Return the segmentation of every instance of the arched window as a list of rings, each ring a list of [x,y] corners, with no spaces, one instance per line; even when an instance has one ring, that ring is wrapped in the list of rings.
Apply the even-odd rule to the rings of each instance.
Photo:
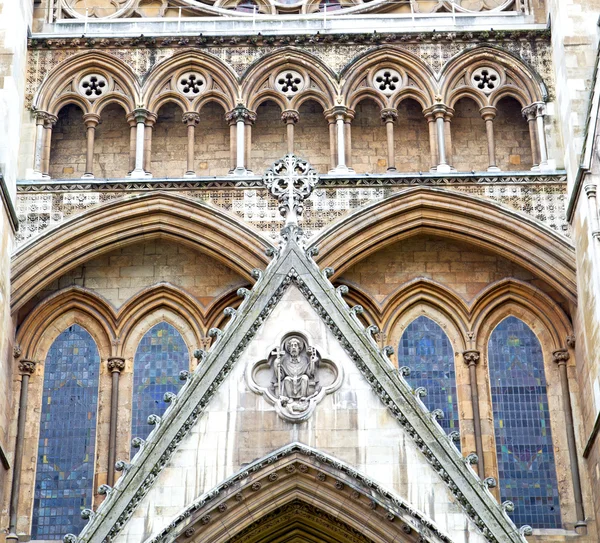
[[[547,395],[543,356],[540,343],[534,333],[524,322],[512,316],[503,320],[494,330],[489,340],[488,353],[500,489],[502,500],[511,500],[516,506],[511,516],[517,526],[530,525],[535,528],[556,528],[561,526],[560,509]]]
[[[406,329],[401,337],[398,355],[399,366],[406,366],[410,368],[411,372],[407,380],[415,388],[423,386],[427,389],[427,396],[422,399],[429,410],[442,409],[445,417],[439,421],[443,429],[449,433],[459,429],[459,419],[457,401],[453,348],[447,336],[439,325],[427,317],[419,315]]]
[[[152,431],[147,421],[149,414],[162,415],[168,406],[163,399],[165,392],[177,392],[182,385],[179,376],[180,371],[189,369],[189,355],[187,347],[180,334],[172,325],[163,322],[156,325],[147,332],[139,343],[134,360],[132,415],[132,437],[139,437],[144,438]]]
[[[92,507],[95,453],[98,388],[100,359],[96,345],[90,334],[80,326],[73,325],[59,335],[49,350],[44,366],[44,379],[32,525],[32,540],[60,540],[65,533],[79,533],[87,521],[80,519],[80,510]]]

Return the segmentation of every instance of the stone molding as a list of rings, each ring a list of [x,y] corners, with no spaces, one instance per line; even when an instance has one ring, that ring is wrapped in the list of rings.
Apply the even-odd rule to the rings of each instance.
[[[34,374],[37,362],[33,360],[23,359],[18,362],[19,372],[22,374],[30,375],[30,376]]]
[[[112,373],[118,373],[122,372],[125,368],[125,359],[118,357],[112,357],[107,359],[107,366],[108,370]]]

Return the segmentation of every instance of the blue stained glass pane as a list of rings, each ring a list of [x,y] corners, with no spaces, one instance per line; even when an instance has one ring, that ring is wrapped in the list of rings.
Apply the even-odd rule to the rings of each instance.
[[[559,528],[561,524],[560,509],[542,350],[537,337],[525,323],[514,317],[508,317],[500,323],[492,333],[488,347],[488,352],[499,477],[499,483],[502,500],[509,500],[515,503],[515,509],[511,516],[518,527],[526,524],[536,528]]]
[[[415,388],[423,386],[427,389],[427,396],[423,398],[425,405],[431,410],[440,408],[444,413],[444,418],[439,421],[443,429],[448,433],[459,429],[459,419],[457,402],[454,357],[452,346],[447,336],[439,325],[425,316],[419,316],[406,329],[401,338],[398,353],[399,366],[406,366],[410,368],[411,372],[407,380]]]
[[[133,392],[132,407],[132,437],[146,438],[152,428],[148,425],[147,420],[150,414],[162,415],[168,406],[163,399],[165,392],[177,392],[182,385],[178,374],[183,370],[189,370],[189,355],[187,347],[178,331],[168,323],[163,322],[156,325],[147,332],[138,346],[134,360]],[[132,457],[136,451],[132,448]]]
[[[73,325],[59,335],[50,349],[45,362],[42,406],[32,524],[32,539],[60,540],[65,533],[79,533],[86,523],[80,516],[81,510],[92,506],[95,453],[96,423],[100,358],[94,340],[86,330],[77,325]]]

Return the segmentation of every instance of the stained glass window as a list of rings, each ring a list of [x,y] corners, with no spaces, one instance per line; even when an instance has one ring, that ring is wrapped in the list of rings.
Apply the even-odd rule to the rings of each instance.
[[[419,316],[405,330],[400,341],[398,356],[399,366],[407,366],[412,371],[407,379],[413,388],[424,386],[427,390],[427,396],[422,399],[429,410],[440,409],[444,412],[444,418],[439,421],[443,429],[449,433],[459,429],[459,421],[456,390],[456,383],[453,348],[446,334],[439,325],[427,317]]]
[[[556,528],[561,526],[560,509],[542,350],[537,337],[524,322],[512,316],[503,320],[494,330],[489,341],[488,352],[499,477],[499,483],[502,500],[511,500],[515,505],[515,510],[511,515],[517,527],[526,524],[536,528]]]
[[[32,539],[60,540],[65,533],[79,533],[86,522],[79,517],[81,510],[92,506],[99,373],[100,359],[96,345],[90,334],[80,326],[73,325],[59,335],[49,350],[44,367],[44,378],[37,465],[34,495],[34,509],[32,523]]]
[[[178,331],[170,324],[163,322],[156,325],[147,332],[138,345],[134,360],[132,415],[132,437],[146,438],[152,428],[147,422],[148,416],[152,414],[162,415],[168,406],[163,399],[165,392],[177,392],[182,385],[179,376],[180,371],[189,369],[189,356],[187,347]],[[133,448],[132,455],[137,451]]]

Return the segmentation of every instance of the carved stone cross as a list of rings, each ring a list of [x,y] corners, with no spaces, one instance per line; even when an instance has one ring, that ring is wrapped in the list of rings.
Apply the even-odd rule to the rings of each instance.
[[[296,226],[304,208],[303,202],[311,194],[319,179],[316,170],[306,161],[299,158],[292,154],[286,154],[282,159],[275,162],[264,174],[263,181],[271,194],[279,200],[279,211],[286,220],[286,226]]]

